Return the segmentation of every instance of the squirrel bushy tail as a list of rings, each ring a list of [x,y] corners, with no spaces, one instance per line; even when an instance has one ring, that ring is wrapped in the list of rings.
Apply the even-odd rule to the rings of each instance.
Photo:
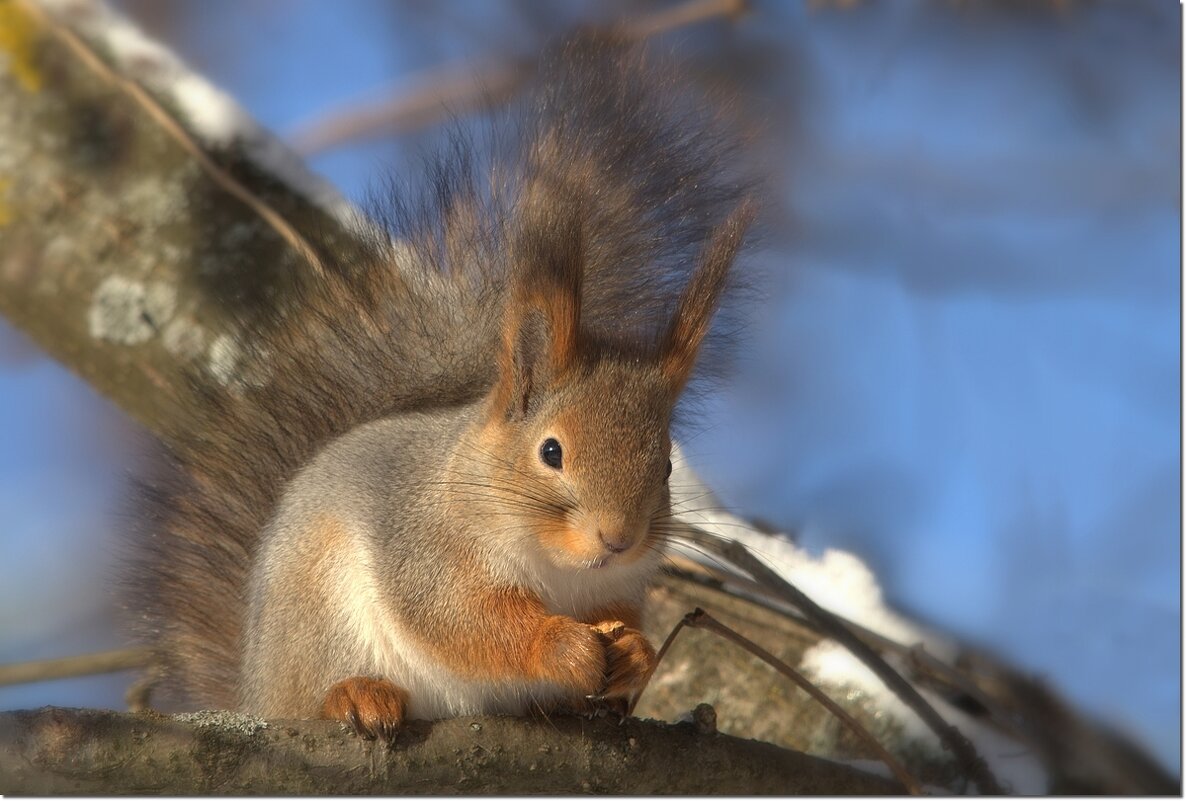
[[[514,294],[513,242],[525,225],[546,238],[581,233],[584,251],[582,327],[605,339],[664,330],[701,249],[738,206],[750,187],[734,166],[739,138],[722,119],[723,104],[709,101],[676,73],[624,38],[587,33],[544,55],[537,87],[510,117],[510,129],[493,155],[479,155],[464,136],[456,136],[427,167],[421,186],[392,194],[364,235],[364,253],[343,257],[303,283],[292,311],[260,329],[245,324],[236,345],[248,367],[227,391],[209,389],[210,376],[196,378],[194,399],[178,412],[193,421],[189,438],[145,471],[135,498],[134,552],[124,582],[136,635],[156,650],[164,676],[160,686],[165,704],[234,707],[249,574],[255,546],[287,482],[325,443],[366,422],[401,412],[467,403],[485,395],[495,383],[501,320]]]

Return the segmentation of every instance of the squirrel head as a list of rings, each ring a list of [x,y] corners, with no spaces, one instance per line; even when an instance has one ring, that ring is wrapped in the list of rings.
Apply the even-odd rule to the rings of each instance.
[[[752,204],[744,202],[712,233],[670,319],[634,339],[598,336],[582,328],[581,315],[585,252],[579,215],[552,208],[523,225],[515,240],[510,294],[505,312],[497,381],[488,398],[476,445],[484,468],[483,483],[494,496],[493,508],[514,520],[510,527],[530,535],[553,564],[579,569],[630,565],[655,547],[670,510],[670,425],[673,409],[690,377],[746,229],[753,216]]]

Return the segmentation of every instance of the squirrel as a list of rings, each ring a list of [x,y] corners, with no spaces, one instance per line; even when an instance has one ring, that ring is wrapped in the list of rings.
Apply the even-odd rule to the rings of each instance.
[[[200,433],[140,477],[134,555],[124,577],[137,635],[157,652],[163,692],[177,704],[235,709],[269,718],[337,718],[368,738],[392,739],[404,720],[475,714],[588,709],[589,698],[621,703],[649,679],[656,653],[641,631],[645,593],[659,566],[671,523],[671,432],[679,402],[720,343],[713,317],[736,284],[731,269],[755,214],[752,185],[736,167],[741,137],[731,133],[724,109],[624,35],[585,33],[544,54],[537,83],[511,130],[512,149],[483,162],[460,134],[428,168],[418,192],[395,194],[368,232],[366,249],[330,263],[299,287],[300,313],[276,312],[273,325],[251,328],[239,344],[269,371],[224,393],[205,392],[189,409]]]

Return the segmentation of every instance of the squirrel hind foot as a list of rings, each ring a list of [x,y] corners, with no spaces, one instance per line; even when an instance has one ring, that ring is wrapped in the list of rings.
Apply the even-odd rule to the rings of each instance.
[[[392,744],[405,718],[409,697],[406,690],[385,679],[357,676],[337,682],[328,691],[323,702],[321,713],[323,718],[340,721],[350,726],[358,736],[368,740],[381,739],[388,745]]]

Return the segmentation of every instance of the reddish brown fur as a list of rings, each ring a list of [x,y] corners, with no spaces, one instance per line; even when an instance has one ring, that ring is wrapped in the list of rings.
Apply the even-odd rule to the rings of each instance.
[[[377,737],[390,741],[404,719],[409,699],[406,691],[387,680],[360,676],[346,679],[334,684],[327,693],[320,712],[323,718],[342,721],[353,726],[359,734],[370,739]]]
[[[550,364],[557,378],[561,377],[577,363],[579,357],[580,339],[579,335],[580,317],[580,303],[579,296],[567,292],[563,292],[548,300],[547,305],[551,337],[550,346]]]
[[[468,678],[490,681],[511,680],[536,680],[549,681],[582,693],[596,692],[605,673],[605,648],[593,629],[567,617],[550,614],[537,596],[522,589],[506,587],[459,598],[458,618],[466,621],[466,626],[435,632],[432,640],[425,638],[421,645],[457,673]]]
[[[539,540],[547,547],[556,551],[568,554],[575,560],[589,559],[590,544],[586,535],[568,525],[545,522],[535,528],[535,533]]]
[[[543,382],[557,383],[578,363],[581,343],[581,286],[584,267],[580,221],[574,205],[566,202],[543,203],[537,193],[524,203],[524,220],[516,237],[511,270],[516,282],[503,322],[503,351],[500,356],[500,385],[496,409],[522,413],[521,402]],[[547,330],[536,330],[541,319]],[[536,354],[535,349],[542,345],[544,351]]]
[[[756,208],[752,201],[745,201],[738,206],[724,223],[714,230],[701,256],[698,268],[681,296],[677,310],[670,323],[661,348],[661,362],[663,370],[676,396],[682,390],[691,374],[701,345],[710,330],[712,319],[726,284],[730,268],[742,243],[746,231],[754,219]]]
[[[643,686],[655,664],[656,652],[641,631],[642,621],[641,606],[627,603],[609,605],[581,618],[606,638],[607,670],[607,681],[604,696],[611,698],[625,698]]]
[[[602,694],[610,698],[625,698],[643,686],[656,662],[656,652],[644,635],[639,631],[621,626],[610,626],[606,635],[609,641],[606,647],[606,686]]]

